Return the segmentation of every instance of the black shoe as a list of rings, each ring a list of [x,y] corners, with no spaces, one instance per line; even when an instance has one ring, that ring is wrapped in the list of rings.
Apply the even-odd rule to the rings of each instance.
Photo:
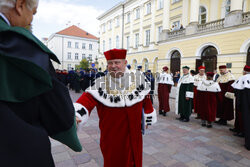
[[[245,137],[244,133],[240,132],[239,133],[235,133],[234,136],[241,137],[241,138]]]
[[[191,120],[187,119],[184,119],[180,121],[184,122],[189,122]]]
[[[235,129],[237,128],[230,128],[229,130],[232,132],[239,132]]]
[[[164,113],[162,114],[165,118],[167,116],[166,112],[163,112]]]
[[[163,114],[162,110],[159,110],[159,115],[162,115]]]
[[[206,127],[207,126],[206,123],[202,123],[201,125],[202,127]]]
[[[250,145],[249,147],[245,145],[245,147],[249,152],[250,150]]]
[[[225,120],[221,120],[223,121],[219,124],[226,126],[227,125],[227,121]]]
[[[215,121],[215,123],[220,124],[221,124],[222,120],[223,119],[219,119],[221,120]]]
[[[207,128],[212,128],[212,126],[213,125],[209,124],[208,123]]]
[[[185,118],[180,117],[175,119],[178,120],[180,121],[184,119]]]

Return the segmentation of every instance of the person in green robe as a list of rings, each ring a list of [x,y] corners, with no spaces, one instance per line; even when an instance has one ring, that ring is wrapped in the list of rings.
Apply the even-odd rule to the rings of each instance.
[[[1,135],[0,140],[0,162],[2,167],[51,167],[55,166],[53,160],[51,152],[51,146],[49,137],[56,139],[69,147],[75,151],[81,151],[82,147],[76,133],[76,120],[74,108],[68,90],[63,83],[58,80],[55,70],[50,60],[60,63],[56,56],[40,41],[29,31],[24,27],[30,27],[34,15],[38,5],[38,0],[1,0],[0,3],[0,131]]]
[[[189,69],[191,69],[187,66],[185,66],[181,69],[183,69],[183,75],[179,80],[177,85],[176,98],[176,114],[180,115],[179,119],[178,117],[177,119],[183,122],[189,122],[192,111],[192,105],[193,93],[194,77],[189,73]]]

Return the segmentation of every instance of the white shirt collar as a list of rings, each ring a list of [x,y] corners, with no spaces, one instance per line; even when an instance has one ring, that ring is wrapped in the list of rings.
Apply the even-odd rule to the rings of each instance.
[[[4,19],[9,26],[11,26],[9,21],[5,16],[5,15],[0,12],[0,16]]]

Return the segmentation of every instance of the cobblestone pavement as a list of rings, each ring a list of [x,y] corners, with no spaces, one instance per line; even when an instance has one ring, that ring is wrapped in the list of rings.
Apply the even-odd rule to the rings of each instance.
[[[195,120],[193,114],[190,123],[183,123],[175,120],[176,116],[174,113],[174,99],[171,99],[171,111],[166,118],[159,115],[157,124],[146,131],[146,135],[144,137],[143,167],[192,167],[245,167],[250,166],[250,152],[244,149],[243,145],[245,141],[241,138],[236,137],[228,130],[232,125],[232,121],[229,126],[218,126],[216,125],[211,129],[201,127],[199,120]],[[57,142],[52,140],[52,153],[57,167],[103,167],[103,160],[99,145],[99,141],[100,135],[98,125],[98,119],[97,112],[93,111],[88,122],[83,129],[80,129],[78,134],[83,147],[83,151],[79,153],[76,153],[72,151],[65,146]],[[71,92],[72,101],[76,101],[81,94],[77,94]],[[158,103],[156,99],[154,106],[157,111],[158,108]]]

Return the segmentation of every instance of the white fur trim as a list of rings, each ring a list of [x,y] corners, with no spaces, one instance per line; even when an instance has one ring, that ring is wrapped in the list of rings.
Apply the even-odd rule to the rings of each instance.
[[[206,80],[206,75],[205,74],[202,76],[198,74],[194,76],[194,86],[198,86],[198,85],[201,81]]]
[[[225,95],[225,97],[233,100],[235,98],[235,94],[230,92],[226,92]]]
[[[159,83],[162,84],[174,85],[174,83],[171,75],[164,72],[165,73],[161,73],[158,79],[158,85]]]
[[[194,94],[195,93],[187,91],[186,93],[186,97],[189,98],[193,98]]]
[[[145,120],[144,118],[145,122],[145,125],[152,125],[156,123],[157,121],[157,116],[155,108],[152,113],[146,114],[145,112],[144,116]]]
[[[96,78],[95,85],[94,85],[86,90],[86,92],[90,93],[95,99],[104,105],[110,107],[123,107],[127,106],[129,107],[144,100],[145,96],[148,95],[151,89],[150,88],[150,84],[151,84],[141,72],[135,74],[135,78],[136,82],[140,77],[142,78],[144,78],[140,81],[141,85],[136,85],[138,86],[136,88],[129,93],[124,93],[127,91],[122,90],[117,92],[119,93],[115,95],[111,94],[108,94],[106,88],[106,84],[105,77],[101,77],[97,79]],[[139,89],[142,84],[145,89],[139,91],[136,89]],[[134,75],[131,71],[126,70],[126,73],[131,73],[129,74]],[[129,85],[132,85],[132,83],[133,82],[129,81]],[[118,98],[119,100],[115,102],[115,98]],[[100,95],[99,88],[102,93],[102,95]],[[131,100],[130,97],[133,97]]]
[[[73,103],[75,110],[75,114],[81,121],[80,125],[84,124],[88,121],[89,115],[89,111],[82,105],[78,103]],[[82,109],[83,108],[86,112],[87,113],[82,116],[76,111],[78,111]]]
[[[198,85],[197,90],[201,91],[212,92],[221,92],[221,89],[218,83],[211,80],[203,80],[205,81],[201,81]]]
[[[250,74],[246,74],[246,75],[241,76],[238,80],[233,83],[232,86],[234,89],[242,90],[246,88],[249,89],[250,89]]]
[[[225,73],[227,74],[221,75],[220,76],[217,80],[218,83],[229,83],[227,82],[235,80],[235,77],[229,72]]]

